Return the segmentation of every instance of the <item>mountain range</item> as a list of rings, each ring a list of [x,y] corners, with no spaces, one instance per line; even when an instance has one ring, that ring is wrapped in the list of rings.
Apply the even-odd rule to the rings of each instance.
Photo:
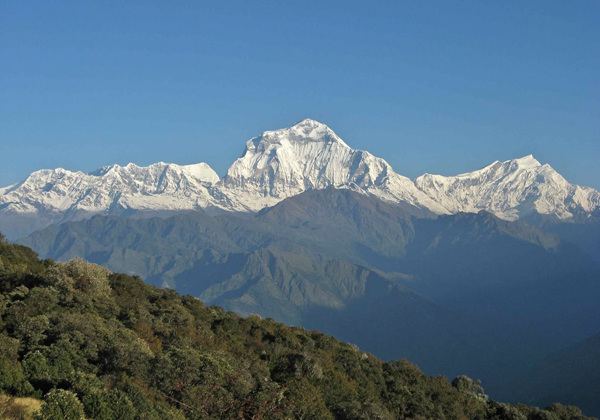
[[[312,120],[304,120],[290,128],[265,132],[247,142],[245,151],[221,179],[206,163],[184,166],[160,163],[146,167],[113,165],[85,175],[60,169],[37,171],[22,182],[0,190],[0,232],[35,250],[41,257],[64,261],[80,257],[114,271],[141,276],[146,282],[185,293],[244,316],[255,314],[300,327],[322,330],[385,359],[409,358],[429,374],[468,375],[484,380],[487,389],[498,398],[549,401],[550,396],[514,385],[525,371],[531,383],[539,378],[529,370],[600,332],[600,194],[593,189],[570,184],[547,164],[542,165],[531,156],[492,164],[480,170],[451,177],[426,174],[413,180],[396,173],[385,160],[349,147],[329,127]],[[589,385],[600,390],[600,382]]]
[[[88,174],[61,169],[36,171],[22,182],[0,189],[0,229],[11,239],[20,238],[49,225],[87,218],[97,214],[142,217],[163,216],[183,211],[200,211],[212,214],[227,212],[255,212],[308,190],[332,187],[357,191],[394,203],[401,203],[418,215],[436,215],[485,210],[505,220],[527,219],[547,223],[586,223],[599,221],[600,193],[594,189],[571,184],[547,164],[542,165],[531,156],[504,162],[495,162],[481,170],[450,177],[426,174],[413,180],[399,174],[384,160],[365,151],[352,149],[327,126],[314,120],[306,119],[289,128],[265,132],[247,142],[243,155],[232,164],[222,179],[205,163],[184,166],[162,163],[141,167],[134,164],[106,166]]]

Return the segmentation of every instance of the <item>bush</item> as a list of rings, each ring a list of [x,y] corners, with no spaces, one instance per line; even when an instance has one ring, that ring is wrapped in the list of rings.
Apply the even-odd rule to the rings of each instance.
[[[64,272],[70,277],[75,280],[74,287],[83,290],[95,296],[107,296],[111,290],[108,279],[110,274],[111,274],[109,270],[98,265],[87,262],[80,258],[75,258],[62,265]]]
[[[35,416],[35,420],[83,420],[84,414],[83,404],[80,402],[75,393],[60,389],[53,389],[45,396],[41,409]]]

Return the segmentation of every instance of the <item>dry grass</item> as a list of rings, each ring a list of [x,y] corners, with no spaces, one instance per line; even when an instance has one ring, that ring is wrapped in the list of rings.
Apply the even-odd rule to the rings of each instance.
[[[40,409],[41,407],[42,401],[38,399],[32,398],[14,398],[17,404],[21,405],[27,409],[30,410],[36,411]]]
[[[33,420],[33,414],[40,409],[42,403],[40,400],[33,398],[27,398],[9,397],[4,395],[0,395],[0,420],[11,420],[16,419]]]
[[[33,414],[34,412],[39,410],[41,408],[42,402],[41,400],[33,398],[14,398],[15,403],[25,408],[29,414]]]

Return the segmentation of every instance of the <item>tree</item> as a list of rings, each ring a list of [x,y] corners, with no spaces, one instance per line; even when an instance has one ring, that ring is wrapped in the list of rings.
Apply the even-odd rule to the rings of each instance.
[[[40,410],[36,415],[35,420],[83,420],[84,414],[83,404],[80,402],[75,393],[60,389],[52,389],[46,396]]]
[[[470,378],[464,375],[462,375],[457,377],[452,381],[451,385],[455,388],[462,393],[469,394],[486,399],[488,398],[485,396],[484,391],[479,380],[474,381]]]
[[[0,334],[0,390],[15,395],[26,395],[34,391],[25,377],[22,366],[18,360],[18,351],[20,344],[19,340],[8,337],[4,334]]]

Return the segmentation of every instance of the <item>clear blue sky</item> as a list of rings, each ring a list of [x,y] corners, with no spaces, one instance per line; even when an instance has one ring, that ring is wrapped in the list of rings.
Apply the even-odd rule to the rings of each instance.
[[[186,164],[205,161],[222,175],[231,162],[242,153],[245,141],[265,130],[286,127],[308,116],[330,125],[351,147],[368,150],[390,162],[397,172],[413,178],[425,172],[449,175],[479,168],[491,162],[533,154],[543,163],[549,163],[571,181],[600,189],[600,0],[481,1],[300,1],[221,1],[4,1],[0,2],[0,186],[5,186],[25,178],[33,169],[61,167],[88,172],[105,164],[134,162],[143,166],[158,161]]]

